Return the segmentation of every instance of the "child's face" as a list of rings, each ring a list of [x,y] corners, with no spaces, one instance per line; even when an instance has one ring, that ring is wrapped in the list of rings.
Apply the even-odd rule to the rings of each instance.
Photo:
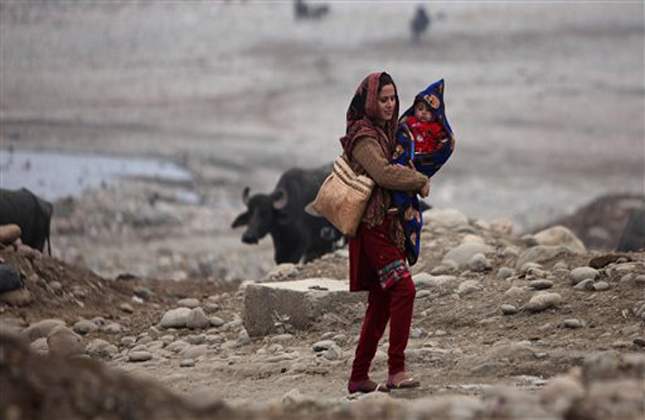
[[[415,117],[419,119],[421,121],[428,122],[432,121],[432,115],[427,106],[425,103],[418,101],[414,106],[414,113]]]

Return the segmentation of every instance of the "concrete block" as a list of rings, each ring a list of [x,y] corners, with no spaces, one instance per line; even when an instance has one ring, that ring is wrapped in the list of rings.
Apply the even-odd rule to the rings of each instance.
[[[342,306],[354,304],[366,300],[366,292],[350,293],[348,282],[323,278],[313,278],[301,280],[280,282],[248,284],[245,291],[243,322],[249,336],[263,336],[273,333],[276,329],[275,323],[281,321],[290,324],[293,328],[302,330],[306,329],[326,312],[340,312]]]

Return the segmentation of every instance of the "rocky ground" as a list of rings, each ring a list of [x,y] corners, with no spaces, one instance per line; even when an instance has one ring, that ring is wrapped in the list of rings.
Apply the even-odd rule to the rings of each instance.
[[[155,416],[202,418],[297,416],[305,412],[317,417],[390,418],[439,415],[445,418],[641,418],[645,413],[643,404],[645,373],[645,252],[619,254],[590,251],[569,231],[560,227],[520,237],[511,233],[512,223],[504,218],[488,222],[469,218],[458,211],[433,209],[424,213],[423,256],[413,270],[417,291],[414,320],[407,354],[410,371],[424,383],[420,389],[375,396],[347,396],[345,385],[365,305],[364,299],[323,314],[306,330],[296,330],[287,319],[274,318],[279,328],[267,336],[249,337],[243,321],[245,292],[250,282],[204,280],[174,281],[128,275],[105,279],[90,271],[44,256],[26,247],[10,245],[0,251],[0,258],[25,278],[25,289],[0,295],[2,333],[17,334],[25,345],[3,336],[2,347],[9,356],[0,360],[0,380],[16,391],[2,397],[5,418],[34,418],[39,409],[62,418],[118,418],[126,409],[134,419]],[[279,265],[259,282],[314,278],[347,279],[347,251],[343,248],[307,265]],[[373,365],[373,378],[386,379],[386,338]],[[62,397],[45,391],[65,381],[79,391]],[[40,409],[29,404],[30,398],[41,401]]]

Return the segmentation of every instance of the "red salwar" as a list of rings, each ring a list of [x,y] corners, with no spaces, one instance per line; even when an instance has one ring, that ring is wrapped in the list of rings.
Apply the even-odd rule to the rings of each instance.
[[[390,376],[405,370],[405,355],[411,324],[416,290],[402,252],[392,242],[389,236],[390,223],[395,220],[389,215],[382,224],[370,229],[362,222],[355,236],[349,240],[350,268],[350,291],[369,290],[368,304],[352,368],[350,381],[357,382],[369,379],[369,369],[378,347],[378,344],[390,320],[390,331],[388,355],[388,370]]]

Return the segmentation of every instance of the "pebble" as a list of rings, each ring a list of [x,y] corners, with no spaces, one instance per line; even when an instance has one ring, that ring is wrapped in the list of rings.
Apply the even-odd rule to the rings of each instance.
[[[443,275],[453,273],[454,269],[446,265],[441,264],[433,268],[430,273],[433,275]]]
[[[294,339],[294,335],[290,334],[280,334],[270,338],[270,342],[273,343],[285,343],[290,341]]]
[[[136,338],[131,336],[123,336],[120,341],[123,346],[127,347],[131,347],[136,342]]]
[[[342,350],[339,346],[334,343],[334,344],[327,349],[323,354],[323,357],[328,360],[332,361],[334,360],[338,360],[342,358]]]
[[[490,261],[481,253],[477,253],[470,258],[467,263],[467,267],[474,272],[483,272],[487,270],[490,270],[492,266]]]
[[[312,345],[312,348],[314,352],[320,352],[328,350],[332,346],[336,343],[332,340],[322,340],[317,342]]]
[[[178,340],[171,343],[166,346],[166,350],[176,353],[183,351],[190,346],[188,343],[182,340]]]
[[[137,339],[136,344],[141,345],[145,345],[150,343],[154,341],[148,334],[142,336]]]
[[[95,339],[88,344],[86,348],[87,353],[91,356],[96,357],[112,357],[119,353],[117,347],[104,340],[100,339]]]
[[[590,279],[586,279],[576,284],[574,287],[575,290],[583,291],[587,291],[594,290],[594,280]]]
[[[421,290],[416,293],[416,299],[422,299],[426,298],[431,295],[431,292],[428,290]]]
[[[209,327],[211,324],[210,319],[207,317],[202,308],[199,307],[192,310],[186,320],[186,327],[193,329],[201,329]]]
[[[74,324],[73,329],[76,333],[85,335],[91,333],[95,332],[99,329],[98,328],[95,323],[91,321],[83,319],[80,320]]]
[[[49,349],[49,354],[53,356],[64,357],[70,357],[85,354],[85,347],[80,336],[67,327],[59,326],[54,329],[47,337],[47,342]]]
[[[198,299],[192,298],[186,298],[178,301],[177,304],[180,307],[185,307],[191,309],[192,309],[196,308],[200,306],[200,302]]]
[[[564,322],[564,326],[568,328],[575,329],[581,328],[583,327],[583,323],[580,320],[576,319],[566,319]]]
[[[208,345],[202,344],[203,345],[191,346],[183,350],[180,354],[182,359],[196,359],[201,356],[205,355],[208,351]]]
[[[517,313],[519,311],[518,310],[515,306],[508,304],[503,304],[500,306],[501,312],[505,315],[512,315]]]
[[[193,359],[182,359],[180,363],[180,367],[194,367],[196,363],[197,362]]]
[[[160,326],[164,328],[181,328],[186,326],[186,322],[192,311],[188,308],[184,307],[173,309],[166,312],[162,317],[160,322]]]
[[[457,292],[460,296],[464,296],[475,292],[483,290],[482,285],[478,281],[474,280],[467,280],[461,283],[460,283],[458,287]]]
[[[497,274],[497,279],[504,280],[505,280],[514,274],[514,270],[511,268],[504,266],[505,267],[500,267]]]
[[[340,333],[342,334],[338,334],[332,337],[332,340],[336,343],[341,346],[348,344],[349,340],[349,338],[347,335]]]
[[[130,352],[128,355],[128,361],[133,362],[144,362],[152,359],[153,357],[152,353],[145,351],[133,351],[135,352]]]
[[[119,307],[120,310],[126,313],[133,313],[134,311],[134,309],[132,305],[128,303],[122,303]]]
[[[540,312],[550,308],[558,306],[563,300],[561,295],[557,293],[539,292],[536,295],[535,294],[523,308],[531,312]]]
[[[572,270],[570,274],[570,278],[572,285],[576,285],[583,281],[589,279],[594,280],[598,277],[598,272],[596,269],[586,266],[588,267],[578,267]]]
[[[216,316],[210,316],[209,319],[210,325],[216,328],[221,327],[224,325],[225,325],[225,321],[222,319]]]
[[[512,246],[507,246],[502,252],[502,256],[506,258],[514,258],[518,257],[520,252],[519,251],[516,247]]]
[[[221,309],[221,307],[219,304],[215,303],[207,302],[204,306],[204,311],[209,314],[215,313]]]
[[[54,282],[48,283],[49,288],[54,292],[57,293],[61,291],[62,290],[62,286],[60,282],[56,281],[52,281]]]
[[[206,335],[204,334],[194,334],[186,337],[186,341],[190,344],[193,345],[198,345],[204,343],[206,339]]]
[[[636,283],[641,285],[645,285],[645,275],[641,274],[635,277],[635,281]]]
[[[643,337],[637,337],[633,339],[633,343],[638,346],[641,347],[645,347],[645,338]]]
[[[610,287],[608,283],[603,281],[599,281],[593,285],[593,289],[597,291],[604,291],[609,289]]]
[[[101,328],[101,331],[106,333],[109,334],[120,334],[122,330],[122,326],[116,323],[112,322]]]
[[[422,328],[415,328],[417,327],[410,329],[409,337],[413,339],[417,339],[422,337],[424,334],[424,332]]]
[[[529,286],[536,290],[541,290],[548,289],[553,287],[553,282],[549,280],[544,279],[540,279],[538,280],[534,280],[530,282],[529,281]]]
[[[59,319],[45,319],[29,326],[22,333],[30,342],[43,337],[47,337],[56,327],[65,325],[65,322]]]

